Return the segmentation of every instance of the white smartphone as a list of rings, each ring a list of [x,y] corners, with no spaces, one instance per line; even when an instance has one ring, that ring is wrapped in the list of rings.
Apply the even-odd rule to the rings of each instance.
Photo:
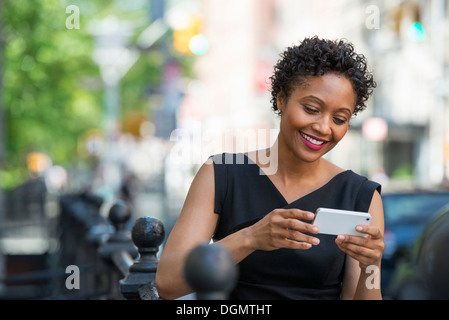
[[[319,233],[327,234],[336,235],[342,234],[363,236],[364,234],[356,231],[356,225],[369,225],[371,221],[371,215],[366,212],[351,211],[326,208],[318,208],[314,219],[312,224],[316,225],[319,229]]]

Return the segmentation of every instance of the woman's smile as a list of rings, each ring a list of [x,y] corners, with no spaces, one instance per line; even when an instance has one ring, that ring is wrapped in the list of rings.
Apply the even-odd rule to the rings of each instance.
[[[325,144],[329,141],[326,141],[310,135],[308,135],[300,131],[299,132],[300,136],[305,145],[309,148],[313,150],[319,150],[325,146]]]

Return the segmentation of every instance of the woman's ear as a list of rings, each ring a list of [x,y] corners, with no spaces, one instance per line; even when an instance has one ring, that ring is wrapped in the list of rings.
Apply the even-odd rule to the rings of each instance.
[[[276,102],[279,116],[280,115],[282,115],[283,111],[284,113],[285,105],[285,97],[283,93],[284,92],[279,92],[278,96],[277,94]]]

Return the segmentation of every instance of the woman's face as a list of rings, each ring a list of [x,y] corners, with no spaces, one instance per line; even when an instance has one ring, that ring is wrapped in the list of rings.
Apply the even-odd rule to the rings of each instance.
[[[280,133],[281,138],[293,154],[304,161],[309,162],[315,161],[335,147],[335,146],[344,136],[348,130],[351,117],[355,107],[356,95],[349,80],[343,76],[334,74],[326,74],[322,76],[310,77],[305,84],[294,89],[288,99],[282,99],[278,98],[278,105],[281,112]]]

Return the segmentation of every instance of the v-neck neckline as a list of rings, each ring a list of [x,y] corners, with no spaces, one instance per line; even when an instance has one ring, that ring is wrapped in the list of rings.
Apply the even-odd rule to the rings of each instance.
[[[247,154],[243,153],[244,157],[246,157],[248,161],[248,164],[253,164],[257,167],[259,171],[259,175],[264,176],[265,176],[265,180],[267,180],[272,187],[277,193],[281,198],[285,204],[284,206],[289,206],[323,189],[329,185],[334,181],[340,176],[347,173],[351,172],[351,170],[345,170],[337,174],[324,184],[316,189],[290,202],[287,201],[285,197],[280,191],[279,189],[258,164],[248,157]]]

